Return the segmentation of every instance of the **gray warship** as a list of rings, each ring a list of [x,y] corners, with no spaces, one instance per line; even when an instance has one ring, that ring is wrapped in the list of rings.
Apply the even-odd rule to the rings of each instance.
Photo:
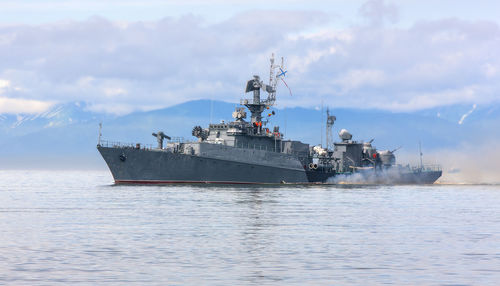
[[[345,128],[339,131],[340,142],[332,142],[332,129],[336,118],[327,111],[327,146],[311,146],[303,142],[286,139],[278,126],[268,127],[269,121],[261,114],[275,104],[277,84],[285,74],[283,62],[276,64],[273,55],[271,59],[269,84],[265,84],[257,75],[247,82],[245,92],[253,95],[252,99],[241,99],[240,104],[232,114],[233,121],[209,124],[208,128],[194,127],[191,134],[198,139],[191,141],[179,140],[171,137],[160,131],[152,134],[157,140],[157,147],[153,148],[138,144],[123,144],[102,140],[100,130],[97,148],[110,170],[116,184],[169,184],[192,183],[234,184],[306,184],[315,183],[408,184],[433,184],[442,174],[440,167],[424,166],[414,167],[398,165],[393,150],[378,151],[370,142],[360,142],[352,140],[352,136]],[[268,93],[266,98],[261,100],[261,91]],[[245,108],[250,112],[250,119],[246,121],[247,115]]]

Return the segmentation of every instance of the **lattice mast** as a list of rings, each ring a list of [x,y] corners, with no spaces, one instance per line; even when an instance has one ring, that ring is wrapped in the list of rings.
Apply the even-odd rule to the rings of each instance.
[[[275,64],[275,60],[274,55],[273,53],[270,60],[270,72],[269,81],[270,91],[268,97],[264,102],[269,106],[273,106],[276,100],[276,93],[278,81],[281,75],[284,75],[284,72],[281,73],[277,75],[276,74],[275,70],[278,69],[281,71],[285,71],[284,63],[284,59],[285,58],[281,57],[281,65]]]
[[[335,120],[336,122],[336,118],[334,115],[330,115],[328,106],[326,111],[327,115],[326,126],[326,148],[329,150],[333,150],[334,146],[333,133],[333,127]]]

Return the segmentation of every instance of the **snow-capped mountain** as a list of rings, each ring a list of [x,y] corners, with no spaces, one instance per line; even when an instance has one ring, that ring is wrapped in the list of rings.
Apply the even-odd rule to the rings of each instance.
[[[35,165],[40,168],[45,168],[46,164],[65,165],[76,168],[86,164],[102,166],[102,162],[95,149],[98,135],[99,122],[103,122],[102,135],[103,139],[133,143],[139,142],[154,145],[156,141],[150,134],[160,130],[171,136],[190,138],[193,126],[199,125],[205,127],[211,122],[230,121],[232,111],[237,104],[205,100],[198,100],[166,108],[144,112],[136,112],[120,117],[89,111],[85,103],[77,102],[58,105],[43,113],[32,115],[0,115],[0,168],[7,168],[21,164],[19,167]],[[455,148],[465,142],[492,141],[500,142],[500,132],[497,131],[500,124],[500,105],[492,106],[452,106],[419,111],[411,113],[395,113],[386,111],[339,108],[330,108],[330,113],[337,117],[334,127],[334,134],[344,127],[353,134],[353,139],[358,141],[375,139],[374,144],[381,149],[394,149],[401,146],[413,155],[420,141],[426,151],[450,148]],[[303,141],[313,145],[325,143],[324,116],[320,110],[311,108],[290,108],[288,109],[274,109],[276,115],[268,118],[270,126],[279,125],[286,138]]]
[[[35,114],[0,114],[0,134],[5,137],[12,137],[26,135],[35,132],[77,124],[87,123],[87,122],[109,118],[110,116],[103,114],[95,113],[87,110],[87,104],[83,102],[71,102],[73,103],[60,104],[53,106],[47,111]]]

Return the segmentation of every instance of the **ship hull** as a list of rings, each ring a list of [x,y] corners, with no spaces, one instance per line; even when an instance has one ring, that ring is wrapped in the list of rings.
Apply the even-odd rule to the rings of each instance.
[[[330,181],[334,183],[340,183],[369,184],[403,185],[406,184],[433,184],[442,174],[442,170],[412,170],[414,171],[398,170],[400,171],[369,173],[359,173],[339,174]]]
[[[226,159],[214,158],[179,153],[175,153],[152,149],[139,149],[128,147],[109,147],[97,146],[98,150],[107,164],[116,184],[195,184],[199,183],[222,184],[280,184],[285,183],[304,184],[308,183],[355,184],[432,184],[442,175],[441,171],[420,171],[363,173],[335,174],[335,172],[326,172],[319,170],[307,170],[263,165]]]
[[[400,177],[393,180],[394,184],[432,184],[442,175],[442,171],[420,171],[422,172],[417,172],[405,173],[401,174]]]
[[[294,183],[307,183],[308,180],[304,170],[298,169],[290,169],[214,158],[155,150],[115,147],[106,147],[98,146],[99,151],[106,162],[117,184],[170,184],[193,183],[234,184],[265,184]]]

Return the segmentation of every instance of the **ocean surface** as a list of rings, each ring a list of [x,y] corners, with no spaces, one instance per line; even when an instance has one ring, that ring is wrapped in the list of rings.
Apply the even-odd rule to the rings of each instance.
[[[373,186],[353,185],[321,186],[240,187],[224,186],[115,186],[109,173],[105,171],[0,171],[0,284],[11,285],[405,285],[500,285],[500,185]]]

